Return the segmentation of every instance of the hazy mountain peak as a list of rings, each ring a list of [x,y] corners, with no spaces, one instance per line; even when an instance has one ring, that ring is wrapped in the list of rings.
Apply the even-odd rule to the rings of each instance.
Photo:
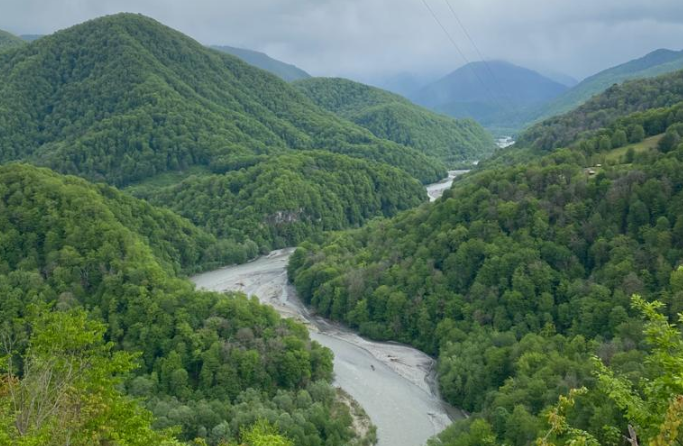
[[[416,103],[455,117],[471,117],[490,127],[509,122],[511,114],[519,114],[519,111],[532,105],[544,103],[565,91],[567,87],[544,76],[533,70],[500,60],[472,62],[459,68],[424,88],[411,97]]]
[[[248,49],[222,45],[212,45],[211,48],[238,57],[249,64],[270,72],[275,75],[288,82],[302,79],[306,79],[312,77],[307,72],[292,64],[286,63],[279,60],[275,59],[264,53]]]

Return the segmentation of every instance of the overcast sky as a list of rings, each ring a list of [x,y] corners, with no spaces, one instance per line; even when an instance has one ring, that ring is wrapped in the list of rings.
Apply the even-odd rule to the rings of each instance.
[[[362,80],[406,72],[429,76],[443,75],[463,64],[464,60],[422,2],[427,2],[468,60],[478,60],[478,54],[446,3],[448,1],[483,56],[489,59],[503,59],[538,70],[552,70],[580,78],[662,47],[683,49],[683,0],[0,0],[0,28],[19,34],[45,34],[102,15],[125,11],[143,13],[185,33],[205,44],[226,44],[264,51],[274,57],[297,65],[314,75],[341,76]]]

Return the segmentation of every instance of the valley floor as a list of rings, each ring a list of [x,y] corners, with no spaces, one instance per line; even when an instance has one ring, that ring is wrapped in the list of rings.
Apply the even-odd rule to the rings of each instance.
[[[294,247],[276,251],[247,264],[223,268],[192,277],[193,282],[200,288],[216,291],[239,291],[258,297],[261,302],[273,306],[281,315],[302,321],[309,327],[311,338],[334,351],[335,384],[352,396],[365,410],[377,428],[378,446],[419,446],[444,429],[455,419],[464,416],[460,411],[447,405],[439,396],[434,374],[434,359],[413,348],[394,343],[384,343],[369,341],[347,329],[310,314],[299,300],[293,287],[287,280],[286,266]],[[451,172],[449,178],[440,183],[427,187],[439,191],[429,197],[438,197],[452,182],[454,177],[464,172]]]

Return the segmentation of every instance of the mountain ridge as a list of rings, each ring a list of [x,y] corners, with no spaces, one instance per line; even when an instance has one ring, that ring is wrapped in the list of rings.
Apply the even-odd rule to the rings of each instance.
[[[615,84],[620,84],[628,80],[649,78],[675,71],[683,68],[683,50],[677,51],[662,48],[653,51],[643,56],[606,69],[588,77],[550,102],[532,111],[526,119],[532,123],[568,112],[583,104],[593,96],[600,93]]]
[[[13,34],[6,31],[0,29],[0,51],[3,51],[23,46],[27,42],[25,42],[19,37]]]
[[[470,62],[411,95],[410,99],[420,105],[456,117],[472,117],[486,127],[508,126],[510,120],[516,120],[521,111],[554,98],[566,90],[566,86],[550,79],[535,71],[503,61]]]
[[[313,78],[295,82],[295,86],[319,106],[371,131],[375,136],[415,148],[431,156],[438,156],[449,168],[488,157],[496,148],[494,139],[479,125],[471,119],[457,119],[436,113],[417,105],[397,94],[343,78]]]
[[[370,132],[317,107],[297,90],[275,76],[247,64],[236,57],[208,49],[188,37],[149,18],[134,14],[120,14],[95,19],[40,39],[14,52],[12,58],[0,56],[0,95],[8,106],[0,109],[0,125],[6,129],[0,137],[0,146],[8,148],[0,157],[0,161],[29,160],[66,173],[79,174],[96,181],[105,180],[116,185],[124,185],[160,173],[197,165],[209,166],[223,159],[295,150],[322,149],[399,166],[424,182],[434,181],[444,174],[445,169],[441,163],[413,149],[374,137]],[[49,84],[52,89],[31,92],[30,85]]]

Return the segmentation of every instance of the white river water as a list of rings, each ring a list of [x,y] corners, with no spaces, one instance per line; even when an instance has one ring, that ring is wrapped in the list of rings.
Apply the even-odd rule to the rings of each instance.
[[[431,184],[426,187],[430,202],[434,201],[442,195],[444,191],[450,188],[455,178],[465,173],[469,172],[469,170],[454,170],[448,172],[448,176],[442,180],[436,183]]]
[[[428,438],[440,432],[450,424],[453,419],[461,417],[463,413],[441,401],[435,385],[434,360],[427,355],[413,348],[393,343],[370,342],[347,329],[310,314],[299,300],[293,287],[287,280],[286,266],[294,247],[273,252],[246,264],[227,267],[195,276],[191,280],[200,288],[217,291],[241,291],[249,295],[257,296],[260,301],[274,307],[281,315],[302,321],[309,327],[311,338],[334,351],[335,384],[343,389],[361,404],[377,428],[378,446],[423,446]],[[452,171],[447,179],[427,187],[431,202],[452,184],[454,178],[465,171]]]

